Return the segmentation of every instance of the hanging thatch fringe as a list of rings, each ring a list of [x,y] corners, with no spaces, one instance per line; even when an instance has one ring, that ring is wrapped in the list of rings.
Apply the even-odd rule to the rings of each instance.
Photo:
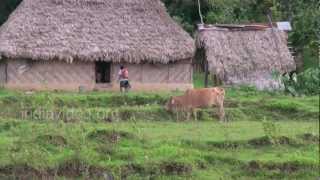
[[[212,73],[215,74],[223,81],[227,84],[243,84],[245,83],[254,85],[260,88],[269,87],[268,83],[272,83],[272,79],[271,75],[274,70],[281,73],[289,72],[296,69],[294,60],[289,51],[287,44],[287,35],[282,31],[275,29],[240,31],[242,30],[230,30],[226,29],[220,30],[217,28],[215,29],[203,30],[198,32],[196,40],[196,47],[205,49],[206,59],[209,63],[209,68]]]

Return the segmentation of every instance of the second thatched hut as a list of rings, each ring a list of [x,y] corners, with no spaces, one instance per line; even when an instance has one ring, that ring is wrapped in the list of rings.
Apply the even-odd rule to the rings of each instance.
[[[209,72],[226,85],[249,85],[257,87],[259,89],[272,89],[281,87],[281,83],[276,79],[274,78],[273,74],[277,73],[282,74],[289,72],[294,71],[296,67],[295,62],[287,46],[287,33],[278,29],[260,25],[199,25],[199,29],[197,35],[197,43],[198,52],[202,52],[201,56],[199,56],[201,60],[207,62]]]

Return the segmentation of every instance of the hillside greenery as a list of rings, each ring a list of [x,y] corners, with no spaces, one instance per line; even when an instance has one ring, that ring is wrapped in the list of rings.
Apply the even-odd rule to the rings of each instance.
[[[0,178],[32,179],[37,178],[61,178],[102,179],[109,176],[118,179],[234,179],[314,179],[318,177],[319,161],[319,96],[297,97],[288,96],[277,92],[260,92],[248,87],[226,89],[227,96],[225,104],[228,123],[219,123],[215,108],[198,110],[187,120],[185,114],[174,114],[166,112],[163,107],[170,96],[180,94],[180,92],[144,93],[133,92],[126,95],[115,93],[96,92],[84,93],[58,92],[36,92],[32,94],[16,91],[0,90]]]

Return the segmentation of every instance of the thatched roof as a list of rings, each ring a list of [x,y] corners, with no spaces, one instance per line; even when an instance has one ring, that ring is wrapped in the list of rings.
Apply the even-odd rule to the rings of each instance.
[[[253,85],[261,89],[266,88],[270,88],[277,83],[272,76],[272,72],[277,72],[282,73],[294,71],[296,67],[294,60],[287,46],[287,34],[284,32],[277,29],[268,28],[259,30],[250,30],[221,28],[212,28],[200,30],[197,35],[197,46],[204,49],[206,58],[209,63],[209,71],[216,75],[227,84],[244,84]]]
[[[36,60],[48,60],[57,59],[70,61],[77,60],[92,61],[101,60],[105,61],[138,63],[143,62],[153,62],[166,63],[186,59],[193,57],[195,48],[193,39],[180,27],[168,15],[164,6],[159,0],[24,0],[10,17],[6,23],[0,28],[0,55],[10,58],[30,58]]]

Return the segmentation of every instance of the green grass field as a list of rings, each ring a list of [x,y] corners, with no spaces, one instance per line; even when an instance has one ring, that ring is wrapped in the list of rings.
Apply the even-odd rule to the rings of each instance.
[[[48,178],[67,179],[105,179],[109,177],[116,179],[255,179],[315,179],[319,177],[319,96],[293,97],[280,93],[258,92],[250,88],[243,87],[236,89],[227,89],[227,95],[225,104],[228,123],[219,123],[215,110],[209,109],[198,110],[191,119],[186,120],[184,114],[177,115],[166,112],[163,107],[167,99],[172,95],[179,94],[179,92],[167,93],[131,93],[124,95],[113,93],[94,92],[90,93],[40,92],[30,95],[20,92],[0,90],[0,179],[6,178],[11,179],[44,179]]]

